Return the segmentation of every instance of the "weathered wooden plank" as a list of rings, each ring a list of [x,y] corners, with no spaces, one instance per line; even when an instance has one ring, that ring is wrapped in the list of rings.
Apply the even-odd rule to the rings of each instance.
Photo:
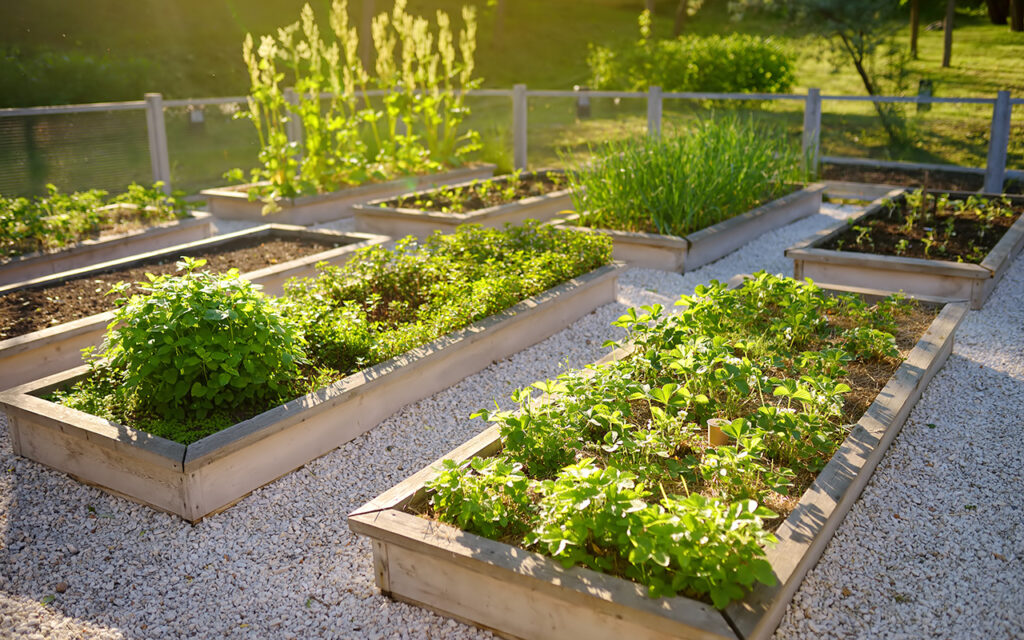
[[[410,176],[381,183],[376,183],[347,188],[323,194],[279,199],[280,211],[264,215],[262,211],[264,203],[259,200],[250,201],[247,191],[255,185],[249,184],[203,190],[199,193],[206,197],[209,211],[218,218],[306,225],[321,223],[347,218],[353,215],[352,206],[378,198],[394,197],[427,186],[446,185],[476,178],[486,178],[492,176],[496,166],[491,163],[474,167],[462,168],[442,173],[419,176]]]
[[[392,510],[350,517],[350,526],[355,532],[370,535],[388,546],[390,593],[397,597],[405,597],[451,612],[515,637],[540,638],[552,637],[736,638],[718,611],[702,603],[683,597],[652,599],[641,585],[579,567],[565,568],[550,558],[458,530],[450,526]],[[539,626],[532,623],[535,615],[544,615],[545,622]],[[554,613],[560,611],[571,614],[563,617]]]

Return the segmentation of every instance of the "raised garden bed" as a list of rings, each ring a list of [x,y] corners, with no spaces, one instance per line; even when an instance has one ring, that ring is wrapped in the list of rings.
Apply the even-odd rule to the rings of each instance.
[[[273,222],[307,226],[352,217],[354,205],[381,198],[389,198],[427,187],[458,183],[474,179],[486,179],[493,175],[495,165],[486,164],[480,166],[457,169],[443,173],[408,177],[381,183],[373,183],[317,195],[277,200],[280,211],[263,215],[264,201],[249,199],[249,190],[258,184],[245,184],[204,190],[199,193],[207,199],[207,208],[212,215],[225,219]]]
[[[150,227],[114,234],[101,234],[95,239],[88,239],[63,249],[50,252],[35,252],[16,257],[0,265],[0,285],[8,285],[116,259],[203,239],[215,234],[208,212],[192,212],[190,218],[156,224]],[[105,205],[101,210],[112,211],[123,209],[131,205]]]
[[[891,163],[866,161],[853,163],[833,163],[826,160],[822,163],[821,178],[826,184],[828,197],[845,200],[860,200],[871,201],[884,196],[890,190],[901,187],[922,188],[930,190],[965,191],[977,192],[983,189],[985,177],[984,170],[966,168],[959,170],[937,166],[926,168],[904,163]],[[1023,180],[1008,176],[1003,187],[1009,193],[1020,193]]]
[[[15,452],[112,492],[194,521],[227,507],[254,490],[368,430],[402,406],[428,396],[506,356],[546,338],[597,307],[615,300],[617,276],[623,267],[612,264],[573,279],[454,332],[187,445],[161,438],[40,398],[87,376],[88,367],[80,367],[0,393],[0,403],[5,409]]]
[[[814,183],[775,200],[744,213],[682,237],[669,235],[590,228],[578,226],[578,214],[565,217],[558,226],[605,234],[612,238],[614,259],[641,267],[681,273],[693,270],[725,256],[769,231],[773,230],[820,211],[824,184]]]
[[[876,201],[858,217],[830,228],[786,250],[786,256],[794,260],[794,276],[829,285],[846,285],[932,296],[953,300],[967,300],[974,309],[980,309],[1024,244],[1024,223],[1019,216],[1024,210],[1024,197],[1006,197],[1014,216],[1000,216],[988,221],[971,212],[976,207],[967,205],[970,199],[999,199],[1004,196],[953,192],[937,192],[928,195],[949,199],[954,208],[944,207],[935,215],[919,215],[916,221],[907,221],[908,199],[920,198],[918,194],[902,193],[893,197]],[[967,211],[953,213],[962,204]]]
[[[413,235],[424,238],[435,230],[450,234],[459,224],[476,223],[486,227],[500,227],[505,224],[518,224],[528,219],[546,221],[573,206],[564,173],[556,171],[543,171],[520,175],[502,176],[486,180],[473,180],[438,188],[424,190],[396,198],[382,198],[354,206],[357,228],[369,232],[395,236]]]
[[[776,581],[773,586],[760,585],[722,609],[684,596],[649,597],[647,588],[629,580],[578,566],[567,568],[550,557],[465,531],[422,515],[427,509],[427,484],[473,457],[491,458],[502,452],[503,439],[496,425],[349,515],[350,529],[372,539],[375,579],[381,590],[390,596],[514,638],[565,637],[610,638],[770,638],[805,573],[815,564],[924,389],[952,350],[954,331],[966,313],[965,304],[945,304],[937,315],[789,514],[774,532],[779,542],[767,549],[765,558]],[[629,349],[620,349],[603,362],[627,357]],[[478,511],[486,522],[488,509]],[[589,501],[575,508],[587,509]]]
[[[388,241],[386,237],[367,234],[309,230],[301,227],[278,225],[264,225],[250,229],[184,244],[0,288],[0,307],[7,318],[0,346],[0,389],[4,389],[81,365],[81,349],[100,344],[104,330],[112,319],[113,298],[102,295],[120,280],[143,280],[145,272],[173,272],[180,256],[209,257],[224,271],[233,266],[244,266],[247,278],[263,285],[267,293],[280,293],[285,280],[311,275],[317,262],[345,263],[358,248]],[[54,296],[63,296],[71,301],[73,311],[66,311]],[[259,244],[281,242],[283,246],[261,249]],[[37,328],[40,320],[53,326]]]

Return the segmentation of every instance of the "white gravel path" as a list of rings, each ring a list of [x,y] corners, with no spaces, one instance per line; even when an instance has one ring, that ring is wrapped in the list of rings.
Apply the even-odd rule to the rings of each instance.
[[[685,276],[635,269],[622,276],[618,303],[603,307],[555,336],[394,415],[376,429],[258,491],[225,512],[194,526],[81,484],[33,462],[13,456],[5,425],[0,419],[0,638],[315,638],[477,638],[491,635],[380,596],[373,585],[369,543],[348,533],[346,513],[479,432],[486,425],[466,418],[474,410],[506,399],[513,389],[600,358],[602,342],[616,333],[609,325],[629,305],[672,302],[698,284],[760,269],[791,273],[781,249],[851,213],[827,205],[824,213],[763,236],[740,252]],[[1019,260],[984,311],[971,313],[960,330],[954,356],[936,378],[822,560],[803,585],[777,634],[781,638],[856,637],[1010,637],[1024,635],[1024,591],[1020,587],[1024,549],[1024,513],[1016,503],[1022,488],[1024,457],[1020,424],[1024,406],[1024,263]]]

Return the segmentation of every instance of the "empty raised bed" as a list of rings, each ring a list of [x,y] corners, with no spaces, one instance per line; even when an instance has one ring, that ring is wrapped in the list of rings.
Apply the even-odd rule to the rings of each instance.
[[[178,364],[146,372],[157,377],[156,385],[135,386],[105,381],[107,375],[135,375],[134,369],[121,369],[121,354],[129,352],[120,336],[135,335],[139,324],[119,316],[123,333],[108,335],[108,360],[57,374],[0,394],[16,452],[101,487],[193,521],[224,508],[250,492],[368,430],[402,406],[432,394],[506,356],[546,338],[597,307],[614,301],[619,265],[610,264],[609,244],[534,225],[498,233],[477,229],[435,238],[422,250],[403,242],[394,252],[372,247],[345,267],[324,269],[316,278],[289,285],[279,309],[285,309],[280,326],[298,326],[308,361],[291,379],[288,389],[307,389],[278,405],[273,394],[246,408],[250,416],[219,409],[198,420],[189,413],[203,402],[218,402],[234,393],[260,391],[265,383],[235,385],[235,376],[256,359],[260,352],[298,343],[293,339],[276,339],[239,344],[250,354],[241,359],[232,348],[224,352],[228,368],[204,378],[198,387],[178,386]],[[187,401],[171,403],[171,417],[136,411],[138,406],[164,405],[163,398],[181,392]],[[429,299],[417,307],[390,287],[406,281],[411,299],[429,291]],[[198,365],[190,359],[194,350],[180,354],[183,370]],[[174,278],[160,287],[171,289],[189,284]],[[128,404],[119,404],[119,393],[133,393]],[[523,300],[524,292],[550,287]],[[96,399],[90,390],[102,388],[106,394]],[[446,327],[454,328],[434,339],[430,336]],[[349,298],[365,289],[379,292]],[[190,333],[207,338],[201,326]],[[237,416],[234,423],[221,424],[225,417]],[[141,367],[156,367],[143,356]],[[162,392],[154,387],[166,384],[172,391]],[[81,410],[91,401],[94,413]],[[232,390],[226,396],[212,387]],[[201,282],[196,290],[210,289]]]
[[[769,289],[762,306],[732,305],[723,285],[699,291],[679,320],[659,318],[660,309],[639,310],[622,318],[640,349],[625,345],[595,368],[536,385],[546,396],[539,398],[518,394],[519,411],[486,416],[498,424],[349,515],[350,529],[372,539],[376,583],[385,594],[515,638],[770,638],[792,595],[855,500],[926,385],[951,352],[955,330],[967,310],[963,304],[924,304],[907,309],[891,300],[872,308],[854,301],[827,302],[804,283],[784,284],[787,306],[776,307]],[[770,326],[776,321],[792,327],[792,348],[800,352],[803,364],[771,364],[774,347],[790,339]],[[876,384],[854,383],[854,391],[838,380],[862,380],[862,366],[878,374],[877,361],[893,372]],[[737,338],[735,320],[751,322],[749,338]],[[890,336],[877,327],[894,328],[900,356],[892,356]],[[817,478],[797,470],[796,459],[817,468]],[[717,428],[731,445],[715,446]],[[787,481],[799,487],[794,496],[786,496]],[[795,377],[815,366],[811,381]],[[814,429],[782,427],[816,422]],[[804,353],[820,337],[822,349]],[[741,470],[756,460],[765,468]],[[778,287],[768,275],[756,280]],[[844,367],[856,367],[848,379]]]
[[[121,280],[143,280],[146,272],[173,272],[180,256],[206,257],[212,260],[211,268],[223,269],[241,266],[248,278],[263,285],[269,293],[280,292],[286,279],[310,275],[319,261],[342,264],[359,248],[384,242],[389,238],[369,234],[316,231],[285,225],[264,225],[254,228],[133,256],[63,273],[0,287],[0,364],[0,390],[81,365],[81,349],[99,344],[105,329],[113,317],[107,310],[114,306],[114,297],[105,295],[112,285]],[[70,311],[65,302],[71,303]]]
[[[518,224],[528,219],[546,221],[572,207],[567,181],[563,171],[542,171],[523,174],[518,173],[482,180],[474,180],[437,188],[420,191],[400,197],[374,200],[354,207],[357,228],[369,232],[395,236],[415,235],[422,238],[436,230],[450,234],[459,224],[476,223],[488,227],[499,227],[505,224]]]
[[[897,194],[875,202],[856,218],[836,225],[786,250],[786,256],[794,260],[794,277],[810,278],[819,283],[863,287],[969,301],[972,308],[980,309],[1012,261],[1024,246],[1024,223],[1020,218],[1024,208],[1024,198],[1016,196],[917,191]]]

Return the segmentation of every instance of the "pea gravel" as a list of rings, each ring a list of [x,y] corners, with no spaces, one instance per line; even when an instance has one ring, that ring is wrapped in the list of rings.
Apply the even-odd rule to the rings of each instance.
[[[377,428],[249,496],[230,509],[195,526],[81,484],[36,463],[13,456],[5,422],[0,419],[0,638],[486,638],[490,634],[380,596],[373,585],[369,543],[348,533],[346,513],[479,432],[485,425],[466,416],[496,399],[505,407],[511,390],[603,356],[602,341],[617,334],[609,324],[631,305],[672,302],[698,284],[756,270],[791,273],[781,249],[850,214],[854,209],[825,205],[823,213],[768,234],[733,255],[686,276],[635,269],[621,277],[619,303],[604,306],[555,336],[396,414]],[[1018,261],[983,312],[971,312],[960,330],[954,355],[934,380],[861,498],[796,596],[776,636],[780,638],[859,637],[995,638],[1021,636],[1024,596],[1019,584],[1024,554],[1024,515],[1017,499],[1022,489],[1024,386],[1024,262]]]

